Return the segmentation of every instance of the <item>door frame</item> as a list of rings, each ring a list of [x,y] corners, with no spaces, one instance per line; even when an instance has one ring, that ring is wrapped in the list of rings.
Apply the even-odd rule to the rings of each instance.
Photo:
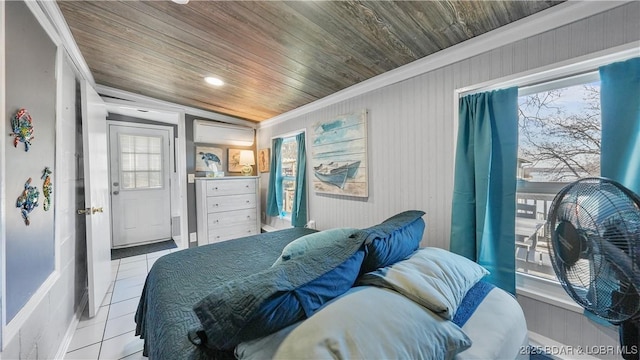
[[[170,206],[170,215],[169,219],[170,223],[175,215],[180,209],[179,202],[180,195],[178,186],[174,186],[178,181],[179,172],[175,162],[178,155],[176,149],[176,140],[173,126],[165,125],[159,125],[142,123],[111,120],[107,119],[106,123],[108,136],[107,137],[108,144],[109,180],[111,185],[112,152],[111,145],[111,126],[120,126],[167,131],[169,132],[169,159],[169,176],[170,180],[169,185],[171,197]],[[113,212],[111,212],[110,216],[112,231],[111,247],[113,248],[114,225]],[[171,238],[175,241],[173,234],[173,224],[170,225]],[[110,208],[113,209],[112,205],[112,195],[110,190],[109,202],[110,200]],[[180,211],[179,215],[182,220],[182,214]],[[146,244],[142,242],[140,245]]]

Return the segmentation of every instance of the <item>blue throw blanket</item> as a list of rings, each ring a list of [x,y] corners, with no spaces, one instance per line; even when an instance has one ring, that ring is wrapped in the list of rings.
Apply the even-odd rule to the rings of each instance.
[[[179,251],[162,257],[156,261],[147,277],[135,318],[137,335],[144,339],[144,355],[153,360],[174,359],[184,359],[189,360],[210,359],[216,356],[192,344],[187,336],[189,330],[201,324],[192,307],[219,285],[238,278],[246,277],[269,268],[279,256],[284,246],[297,238],[316,231],[303,228],[293,228]]]
[[[202,325],[190,331],[190,337],[194,343],[205,346],[212,350],[229,350],[234,348],[238,343],[267,335],[309,316],[326,302],[346,292],[354,283],[359,273],[364,255],[362,247],[364,237],[352,236],[340,241],[332,242],[330,246],[314,248],[308,251],[304,255],[284,261],[258,273],[224,283],[215,288],[193,308]]]

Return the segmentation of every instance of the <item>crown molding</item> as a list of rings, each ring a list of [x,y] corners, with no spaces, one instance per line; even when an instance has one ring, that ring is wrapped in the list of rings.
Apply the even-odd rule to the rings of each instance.
[[[468,40],[369,79],[310,103],[259,123],[259,129],[273,126],[305,114],[375,90],[424,74],[442,67],[492,50],[503,46],[571,23],[618,7],[633,1],[567,1],[491,31]]]

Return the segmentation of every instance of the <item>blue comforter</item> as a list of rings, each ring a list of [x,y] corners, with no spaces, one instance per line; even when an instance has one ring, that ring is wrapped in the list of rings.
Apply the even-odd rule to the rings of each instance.
[[[136,325],[136,335],[140,335],[144,342],[144,355],[152,359],[209,359],[221,354],[205,353],[203,349],[192,344],[187,337],[189,330],[201,325],[192,307],[210,293],[212,289],[224,282],[244,277],[269,268],[280,254],[285,245],[297,238],[316,231],[298,227],[184,250],[164,256],[157,260],[148,275],[145,284],[135,317]]]

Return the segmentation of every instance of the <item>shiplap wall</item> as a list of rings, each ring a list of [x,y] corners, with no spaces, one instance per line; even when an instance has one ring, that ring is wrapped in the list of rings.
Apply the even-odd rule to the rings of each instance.
[[[640,2],[636,1],[611,10],[487,52],[398,83],[367,93],[281,123],[261,127],[258,132],[258,148],[270,147],[272,137],[303,129],[309,129],[314,122],[330,120],[337,115],[365,109],[369,111],[368,135],[369,177],[369,199],[317,195],[310,188],[308,205],[310,219],[316,220],[318,230],[346,226],[361,227],[370,226],[398,212],[408,209],[420,209],[426,212],[427,227],[422,245],[448,248],[451,217],[455,137],[454,113],[458,109],[453,97],[456,89],[515,74],[640,40]],[[586,321],[582,315],[561,309],[551,309],[549,304],[525,298],[521,301],[528,319],[529,329],[547,336],[549,329],[565,329],[562,334],[552,334],[568,344],[596,344],[611,338],[610,331],[598,327],[592,332],[574,332]],[[261,174],[262,206],[265,210],[268,174]],[[289,226],[278,219],[267,218],[265,222],[276,227]],[[557,326],[559,321],[565,321],[572,325]],[[309,179],[314,175],[307,169]]]

